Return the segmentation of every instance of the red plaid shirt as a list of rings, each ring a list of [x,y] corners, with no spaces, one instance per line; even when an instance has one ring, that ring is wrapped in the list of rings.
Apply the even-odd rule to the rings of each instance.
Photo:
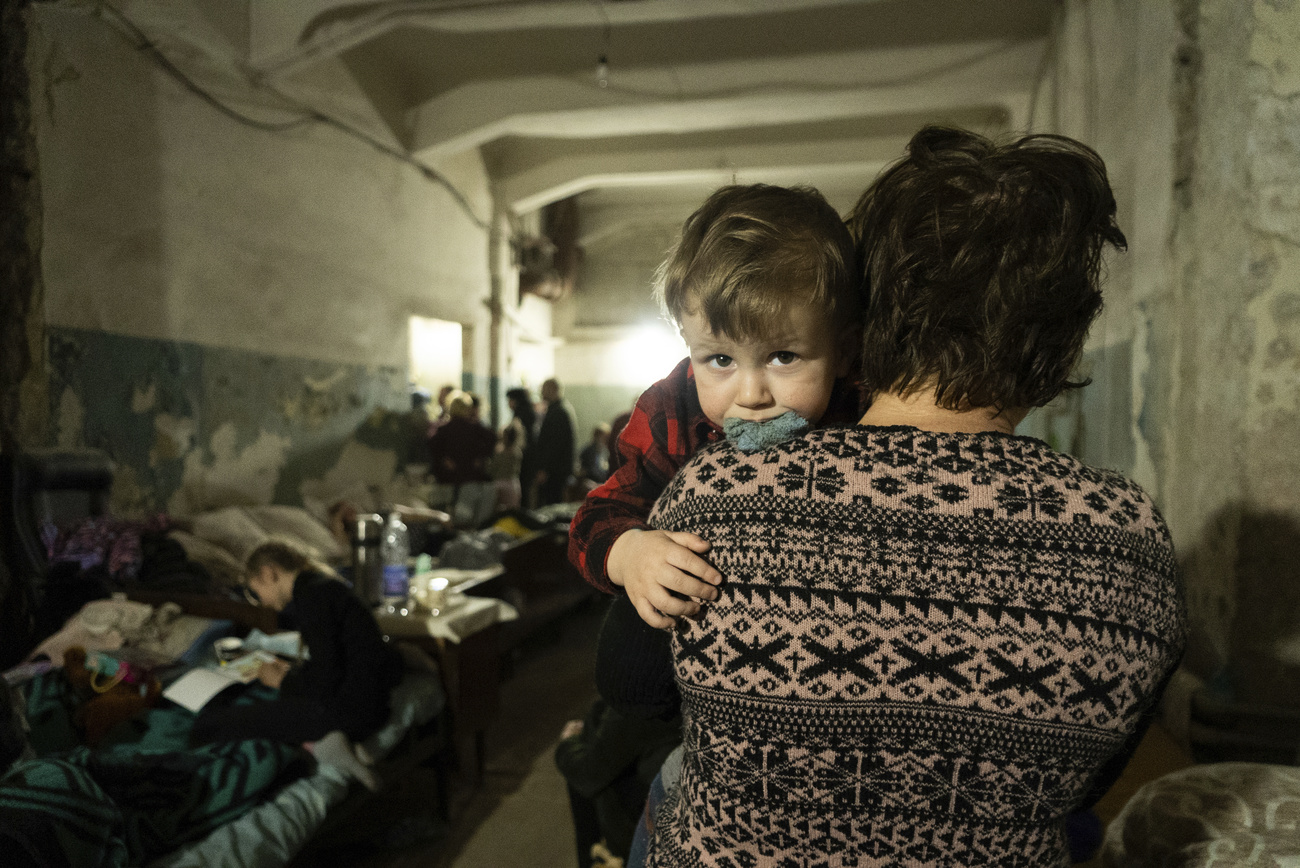
[[[606,569],[607,556],[617,538],[630,529],[647,529],[647,519],[654,504],[678,470],[702,447],[723,437],[722,431],[705,416],[699,402],[689,358],[682,360],[667,377],[648,388],[637,401],[630,418],[616,442],[617,467],[607,481],[586,495],[570,526],[568,557],[587,582],[604,592],[613,593],[618,589],[609,580]],[[857,392],[838,379],[823,424],[852,424],[859,418]]]

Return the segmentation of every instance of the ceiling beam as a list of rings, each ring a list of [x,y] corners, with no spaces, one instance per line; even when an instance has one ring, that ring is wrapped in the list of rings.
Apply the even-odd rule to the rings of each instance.
[[[648,186],[686,186],[692,199],[701,187],[710,188],[730,183],[806,184],[820,188],[830,183],[863,188],[885,163],[900,155],[908,137],[902,134],[869,139],[811,143],[805,145],[733,143],[729,145],[669,143],[574,148],[570,142],[531,143],[528,161],[509,170],[498,168],[492,171],[495,196],[500,204],[521,215],[568,196],[598,187]]]
[[[488,33],[520,29],[544,31],[579,27],[598,28],[718,18],[750,17],[841,5],[860,5],[880,0],[745,0],[642,0],[618,2],[611,0],[396,0],[362,3],[353,0],[250,0],[251,41],[249,63],[263,75],[272,77],[293,72],[297,68],[340,53],[398,28],[414,26],[459,33]]]
[[[837,60],[842,66],[863,70],[886,64],[910,73],[882,79],[880,84],[839,85],[832,74],[823,79],[826,83],[791,84],[780,64],[751,64],[750,85],[712,93],[704,83],[718,78],[698,68],[675,76],[686,93],[663,94],[661,87],[598,88],[594,83],[550,76],[471,82],[433,99],[414,110],[410,126],[413,153],[431,158],[476,147],[505,136],[559,136],[576,138],[724,130],[943,109],[956,105],[986,106],[1001,103],[1008,113],[1020,113],[1023,95],[1042,56],[1041,40],[1008,43],[967,45],[937,55],[933,50],[905,50]],[[643,72],[636,81],[660,81],[667,71]],[[805,57],[800,63],[808,67],[816,61]]]

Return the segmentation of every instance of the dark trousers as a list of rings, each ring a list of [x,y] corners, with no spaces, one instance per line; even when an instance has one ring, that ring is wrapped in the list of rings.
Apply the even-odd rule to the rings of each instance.
[[[592,798],[584,797],[571,786],[567,787],[569,796],[579,867],[586,868],[591,864],[591,847],[602,840],[613,855],[626,860],[632,845],[634,832],[647,796],[646,786],[633,773],[622,776]]]
[[[588,868],[591,864],[591,847],[602,840],[597,811],[594,801],[578,793],[571,785],[567,787],[575,836],[577,864],[580,868]]]
[[[317,740],[339,727],[336,719],[321,701],[307,697],[293,696],[235,704],[241,692],[239,687],[225,689],[206,704],[196,718],[190,737],[191,745],[250,739],[264,739],[292,745],[297,745]]]

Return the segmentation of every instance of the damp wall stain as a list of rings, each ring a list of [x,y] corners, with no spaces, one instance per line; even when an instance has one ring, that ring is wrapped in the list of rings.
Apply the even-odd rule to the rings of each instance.
[[[113,506],[121,514],[162,511],[182,515],[232,504],[273,503],[302,504],[304,489],[325,498],[332,480],[343,478],[384,485],[397,466],[408,399],[405,370],[387,366],[350,365],[53,326],[49,331],[52,416],[59,421],[58,446],[102,448],[118,465]],[[337,467],[360,454],[366,458],[355,470]]]

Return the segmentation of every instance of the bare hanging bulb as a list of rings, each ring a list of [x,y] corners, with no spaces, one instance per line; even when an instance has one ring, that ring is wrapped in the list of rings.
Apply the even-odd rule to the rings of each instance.
[[[608,82],[609,68],[606,55],[602,54],[598,58],[596,69],[596,83],[600,88],[604,88],[608,87]]]

